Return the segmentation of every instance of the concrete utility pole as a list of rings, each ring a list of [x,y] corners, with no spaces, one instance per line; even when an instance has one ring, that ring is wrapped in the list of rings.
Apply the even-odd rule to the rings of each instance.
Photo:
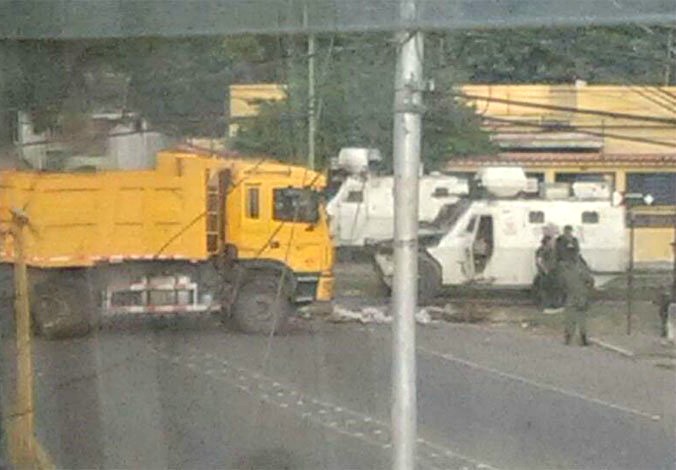
[[[417,432],[415,314],[417,306],[418,248],[418,182],[420,163],[421,133],[423,37],[421,32],[403,31],[396,36],[400,47],[395,80],[394,119],[394,205],[394,271],[392,296],[393,324],[392,425],[393,463],[392,468],[396,470],[409,470],[415,467],[415,448]],[[403,24],[416,18],[416,0],[400,0],[400,13]]]
[[[308,36],[308,47],[307,51],[308,57],[308,167],[315,170],[315,151],[316,137],[315,82],[315,53],[316,49],[315,42],[315,35],[311,33]],[[303,22],[306,29],[309,23],[307,4],[305,4],[303,12]]]
[[[666,87],[670,86],[671,82],[672,59],[672,50],[674,46],[673,41],[673,36],[674,26],[672,25],[669,29],[667,34],[666,55],[665,65],[664,80],[664,86]]]

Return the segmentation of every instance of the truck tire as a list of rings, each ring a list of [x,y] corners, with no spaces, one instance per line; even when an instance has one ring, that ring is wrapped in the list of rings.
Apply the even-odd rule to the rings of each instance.
[[[8,265],[0,265],[0,338],[10,339],[14,337],[16,328],[14,315],[14,281],[12,267]]]
[[[281,274],[275,273],[262,273],[253,271],[246,274],[237,291],[235,300],[232,304],[230,312],[238,330],[248,334],[279,334],[285,332],[288,319],[292,311],[292,307],[287,289],[279,290],[279,283],[282,282]]]
[[[441,271],[436,261],[426,254],[421,254],[418,258],[418,305],[425,305],[432,301],[439,293],[441,288]]]
[[[37,335],[50,340],[72,338],[86,336],[91,330],[90,315],[94,307],[91,294],[86,283],[80,280],[73,281],[58,281],[49,283],[43,282],[35,287],[31,301],[31,309],[34,327],[34,331]]]

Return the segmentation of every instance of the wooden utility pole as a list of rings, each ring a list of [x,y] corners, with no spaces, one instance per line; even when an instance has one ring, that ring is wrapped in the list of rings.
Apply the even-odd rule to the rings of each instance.
[[[15,297],[16,339],[17,369],[15,397],[15,404],[12,413],[12,429],[10,443],[10,455],[15,465],[20,468],[34,462],[34,412],[33,389],[33,372],[30,315],[28,292],[27,270],[25,256],[25,230],[29,220],[22,211],[12,210],[12,232],[14,251],[14,277]]]
[[[9,418],[10,428],[8,433],[9,454],[14,468],[53,469],[54,467],[49,457],[36,440],[34,423],[35,415],[34,390],[34,374],[32,350],[31,324],[25,244],[25,232],[29,222],[27,215],[22,211],[17,209],[12,209],[12,225],[10,233],[13,239],[14,259],[14,276],[15,298],[14,306],[16,322],[16,384],[14,402]]]
[[[672,51],[674,47],[673,38],[674,26],[672,25],[669,29],[667,33],[666,54],[665,66],[664,79],[664,86],[666,87],[670,86],[671,82],[671,73],[673,66]]]

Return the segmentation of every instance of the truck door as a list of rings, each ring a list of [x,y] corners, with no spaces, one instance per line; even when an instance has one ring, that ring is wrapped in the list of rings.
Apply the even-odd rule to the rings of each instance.
[[[248,183],[244,185],[243,216],[243,230],[246,234],[246,238],[240,241],[240,251],[246,250],[256,257],[265,257],[276,258],[282,251],[282,235],[280,231],[280,222],[271,222],[270,203],[271,196],[269,187],[258,183]]]

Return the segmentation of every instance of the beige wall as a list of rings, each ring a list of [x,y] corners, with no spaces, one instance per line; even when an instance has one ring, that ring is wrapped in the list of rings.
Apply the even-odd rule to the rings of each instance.
[[[460,87],[462,93],[480,98],[470,99],[479,114],[490,117],[537,124],[548,121],[564,122],[590,132],[604,134],[603,152],[611,154],[624,153],[658,153],[673,152],[676,145],[676,133],[673,126],[614,117],[591,115],[555,110],[549,110],[510,103],[490,101],[496,99],[533,104],[592,110],[604,112],[676,119],[676,87],[583,85],[465,85]],[[607,134],[618,134],[643,139],[662,141],[671,146],[666,146],[615,138]],[[527,126],[501,126],[501,132],[507,132],[511,129],[523,131]]]
[[[239,127],[238,121],[258,115],[261,102],[279,101],[287,98],[286,85],[276,84],[243,84],[241,85],[231,85],[229,89],[230,93],[229,107],[229,114],[231,123],[229,127],[229,136],[235,135]]]

